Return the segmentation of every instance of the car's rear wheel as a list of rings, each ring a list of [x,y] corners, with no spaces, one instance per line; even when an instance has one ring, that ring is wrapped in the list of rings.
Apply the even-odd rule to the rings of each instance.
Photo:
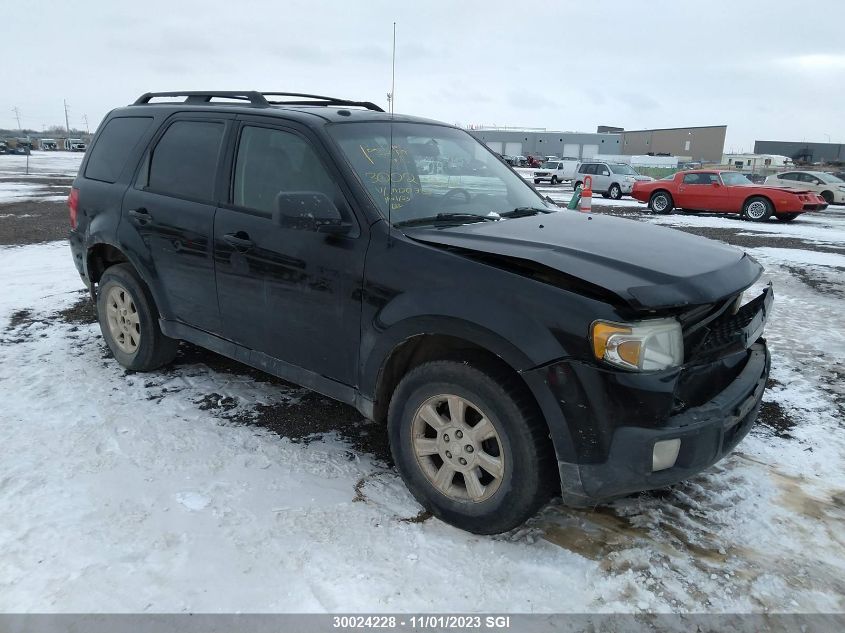
[[[661,214],[670,214],[673,208],[673,201],[672,197],[668,192],[662,191],[658,191],[651,195],[649,202],[649,207],[655,212]]]
[[[134,371],[150,371],[171,362],[177,353],[178,341],[163,335],[158,324],[158,311],[148,290],[133,268],[128,264],[118,264],[108,268],[100,279],[97,297],[98,318],[103,336],[116,360],[123,366]]]
[[[454,361],[434,361],[419,366],[403,377],[392,398],[388,415],[388,428],[392,454],[404,481],[415,498],[434,515],[455,526],[478,534],[494,534],[513,529],[532,516],[552,494],[549,475],[553,465],[553,454],[548,439],[548,430],[532,402],[513,380],[493,371]]]
[[[784,222],[790,222],[796,219],[800,214],[796,213],[776,213],[775,216],[779,221]]]
[[[827,204],[833,204],[834,198],[833,193],[829,191],[824,191],[820,194]]]
[[[743,217],[751,221],[760,222],[768,220],[773,211],[771,204],[766,198],[755,196],[746,201],[743,207]]]
[[[617,184],[613,183],[608,191],[609,197],[614,200],[619,200],[622,196],[621,187]]]

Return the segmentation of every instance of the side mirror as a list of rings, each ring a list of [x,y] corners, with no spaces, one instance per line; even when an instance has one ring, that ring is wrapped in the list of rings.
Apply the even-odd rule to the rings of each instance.
[[[302,191],[298,192],[282,192],[277,195],[276,206],[273,216],[274,223],[282,227],[338,235],[346,234],[350,232],[352,224],[344,219],[342,215],[330,198],[323,193],[312,191]]]

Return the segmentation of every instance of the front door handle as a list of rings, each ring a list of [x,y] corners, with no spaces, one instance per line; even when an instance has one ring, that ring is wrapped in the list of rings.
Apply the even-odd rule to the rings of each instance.
[[[254,242],[250,239],[248,234],[242,231],[236,233],[224,234],[223,239],[237,250],[244,253],[254,246]]]
[[[152,216],[146,208],[140,208],[136,209],[128,210],[128,215],[142,224],[152,221]]]

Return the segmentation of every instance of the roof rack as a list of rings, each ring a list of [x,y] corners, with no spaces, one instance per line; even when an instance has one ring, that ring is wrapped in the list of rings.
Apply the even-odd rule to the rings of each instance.
[[[133,105],[139,105],[148,104],[153,98],[164,97],[186,97],[184,103],[210,103],[212,98],[217,97],[248,101],[254,105],[268,106],[269,104],[260,92],[254,91],[177,91],[173,92],[149,92],[142,95],[135,101]]]
[[[212,99],[216,97],[245,101],[257,106],[282,105],[294,106],[299,105],[328,105],[360,107],[379,112],[385,112],[382,108],[372,102],[364,101],[356,101],[332,97],[302,93],[247,91],[177,91],[173,92],[149,92],[142,95],[132,105],[140,105],[149,104],[153,98],[166,97],[185,97],[184,103],[199,103],[210,104]],[[266,97],[294,97],[299,99],[281,101],[277,100],[269,101]]]
[[[372,102],[366,101],[356,101],[326,96],[301,93],[273,92],[262,92],[262,96],[300,97],[305,100],[283,101],[270,101],[269,104],[280,105],[338,105],[360,107],[379,112],[385,112],[382,108]]]

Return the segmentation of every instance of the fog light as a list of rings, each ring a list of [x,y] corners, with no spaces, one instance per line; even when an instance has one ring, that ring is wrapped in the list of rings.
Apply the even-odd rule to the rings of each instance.
[[[680,438],[671,440],[659,441],[654,444],[652,471],[654,472],[670,468],[675,465],[679,453],[681,442]]]

